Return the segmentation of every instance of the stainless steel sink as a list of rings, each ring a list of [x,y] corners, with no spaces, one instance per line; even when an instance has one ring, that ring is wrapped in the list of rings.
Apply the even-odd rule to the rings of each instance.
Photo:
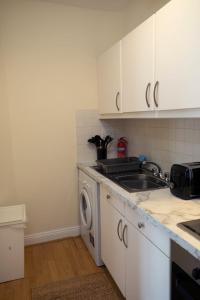
[[[119,184],[127,189],[133,189],[142,190],[153,189],[162,188],[167,186],[165,182],[153,176],[151,176],[147,174],[132,174],[134,175],[117,176],[115,179]]]
[[[108,177],[116,183],[127,190],[127,191],[132,192],[150,190],[159,189],[168,187],[167,183],[165,181],[158,178],[151,174],[151,173],[143,171],[138,171],[140,172],[131,172],[124,174],[113,174],[109,176]]]
[[[103,173],[102,170],[95,166],[94,169],[102,174],[120,186],[125,189],[130,193],[135,192],[143,191],[160,189],[167,188],[168,186],[167,182],[163,180],[158,177],[154,176],[152,172],[141,168],[136,171],[122,172],[107,174]]]

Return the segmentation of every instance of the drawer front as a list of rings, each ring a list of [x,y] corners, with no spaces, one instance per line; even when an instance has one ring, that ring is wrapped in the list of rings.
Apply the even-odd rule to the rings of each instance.
[[[126,220],[130,222],[133,225],[156,246],[168,257],[170,257],[170,239],[166,232],[154,224],[149,220],[147,216],[145,217],[144,213],[142,213],[140,209],[136,207],[132,208],[128,205],[126,205],[125,210],[125,216]]]
[[[107,186],[101,185],[100,192],[100,198],[102,198],[107,199],[108,203],[109,203],[116,209],[117,209],[119,213],[123,216],[125,215],[125,202],[120,197],[120,196]]]

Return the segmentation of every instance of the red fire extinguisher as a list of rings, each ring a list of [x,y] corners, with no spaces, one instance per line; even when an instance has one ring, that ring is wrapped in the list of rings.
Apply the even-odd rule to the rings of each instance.
[[[126,138],[124,137],[122,137],[118,139],[117,148],[117,155],[119,158],[123,158],[126,157],[127,150],[127,146],[128,142]]]

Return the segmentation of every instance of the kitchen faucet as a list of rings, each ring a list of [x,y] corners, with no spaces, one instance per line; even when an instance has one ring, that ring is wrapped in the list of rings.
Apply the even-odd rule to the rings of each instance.
[[[150,165],[155,166],[151,169],[149,169],[145,167],[145,169],[149,170],[153,172],[154,176],[160,177],[161,179],[167,181],[165,182],[169,183],[169,174],[170,173],[166,172],[163,173],[162,169],[157,163],[150,161],[143,161],[142,163],[142,167],[148,165]]]
[[[145,169],[152,171],[155,176],[159,176],[157,175],[162,174],[162,170],[160,166],[156,163],[151,161],[143,161],[142,164],[142,166],[151,165],[155,167],[151,169],[149,169],[145,167]]]

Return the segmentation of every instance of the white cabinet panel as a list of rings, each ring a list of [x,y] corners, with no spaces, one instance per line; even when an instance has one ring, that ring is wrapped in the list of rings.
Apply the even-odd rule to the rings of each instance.
[[[101,213],[101,250],[102,258],[106,266],[117,284],[123,295],[125,294],[125,249],[123,244],[118,235],[122,236],[122,232],[124,220],[121,214],[108,202],[107,195],[107,191],[103,188],[101,188],[101,199],[100,203]]]
[[[128,246],[126,254],[126,299],[129,300],[169,300],[170,298],[170,260],[140,232],[132,225],[128,222]]]
[[[101,248],[102,258],[105,264],[122,293],[129,300],[161,300],[170,300],[170,258],[163,253],[169,254],[169,238],[163,233],[157,228],[145,220],[144,216],[141,216],[136,210],[132,210],[128,207],[125,208],[125,218],[111,203],[111,198],[114,199],[108,192],[107,188],[101,186],[100,204],[101,220]],[[140,230],[138,224],[143,224]]]
[[[9,226],[1,226],[0,229],[0,282],[2,282],[19,279],[24,277],[24,227],[23,223],[18,225]]]
[[[99,105],[99,109],[101,114],[112,113],[119,113],[121,110],[121,42],[118,43],[101,55],[98,61],[98,83]]]
[[[161,110],[180,109],[195,108],[200,107],[200,86],[199,82],[200,74],[200,41],[199,37],[200,19],[200,0],[173,0],[156,13],[156,76],[155,80],[159,82],[157,99],[158,97],[158,109]]]
[[[155,44],[154,40],[155,24],[155,16],[152,16],[142,24],[134,30],[124,38],[122,40],[122,85],[123,89],[122,94],[122,108],[123,112],[129,112],[146,111],[150,110],[154,108],[152,101],[152,92],[154,84],[154,52]]]
[[[126,205],[125,215],[125,219],[138,229],[142,225],[140,232],[145,236],[162,251],[165,255],[169,257],[170,255],[170,241],[169,237],[165,231],[158,226],[155,225],[148,220],[141,211],[140,209],[133,208]]]

